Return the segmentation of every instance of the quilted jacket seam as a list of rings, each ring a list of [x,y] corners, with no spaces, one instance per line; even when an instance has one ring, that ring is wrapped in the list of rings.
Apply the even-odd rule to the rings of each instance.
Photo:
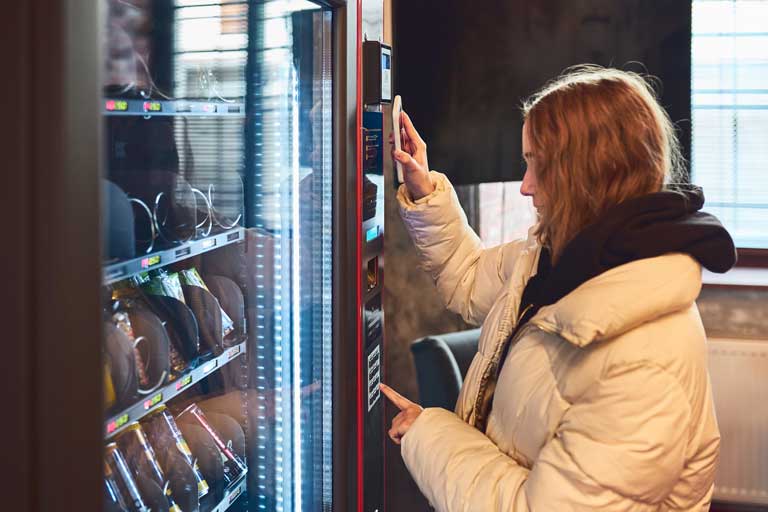
[[[676,376],[665,367],[653,361],[646,359],[642,359],[636,361],[624,363],[617,363],[606,366],[600,374],[599,377],[594,380],[593,384],[601,383],[607,380],[607,374],[618,369],[629,369],[633,370],[645,368],[654,368],[660,371],[669,377],[677,386],[682,395],[686,398],[686,402],[688,416],[690,417],[692,408],[684,387]],[[576,461],[573,455],[568,449],[565,443],[563,443],[563,450],[584,475],[589,478],[602,488],[610,491],[623,498],[625,498],[637,503],[649,505],[662,505],[674,488],[670,489],[670,492],[657,502],[651,502],[631,497],[619,491],[600,482]],[[687,431],[686,444],[690,443],[690,425]],[[700,500],[703,496],[703,494],[695,499]],[[685,461],[681,469],[685,467],[687,461]]]

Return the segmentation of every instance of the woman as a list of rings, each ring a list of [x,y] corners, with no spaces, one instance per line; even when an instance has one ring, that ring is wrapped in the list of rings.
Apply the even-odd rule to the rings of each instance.
[[[468,225],[448,178],[428,168],[426,146],[405,114],[402,151],[392,155],[405,166],[405,183],[397,193],[403,220],[447,307],[472,324],[483,324],[478,350],[465,379],[454,413],[436,408],[423,409],[384,385],[381,390],[401,409],[388,434],[402,446],[402,458],[424,494],[438,511],[600,510],[605,511],[707,510],[711,499],[720,438],[709,383],[704,330],[695,303],[701,287],[701,266],[723,273],[736,262],[732,239],[715,218],[699,211],[705,199],[697,187],[670,187],[681,161],[673,127],[642,77],[613,69],[582,67],[561,77],[524,104],[523,150],[527,168],[520,193],[532,197],[540,219],[528,238],[486,250]]]

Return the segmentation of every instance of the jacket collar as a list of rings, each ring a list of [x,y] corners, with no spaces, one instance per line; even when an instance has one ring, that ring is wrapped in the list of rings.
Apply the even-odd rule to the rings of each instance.
[[[686,308],[693,304],[701,289],[701,266],[688,255],[677,253],[634,261],[611,269],[587,281],[554,304],[543,307],[529,322],[545,331],[557,334],[576,346],[583,347],[593,342],[613,338],[649,321]]]

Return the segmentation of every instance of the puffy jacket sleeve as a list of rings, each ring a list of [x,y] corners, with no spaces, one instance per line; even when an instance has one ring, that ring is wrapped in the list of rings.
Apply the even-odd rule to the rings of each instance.
[[[422,266],[432,276],[442,300],[448,309],[459,314],[470,324],[481,325],[508,276],[515,258],[525,246],[525,240],[515,241],[486,250],[478,237],[468,224],[466,216],[459,203],[455,192],[448,179],[443,174],[431,171],[436,188],[432,194],[415,201],[411,199],[406,187],[402,184],[397,193],[401,216],[419,253]]]
[[[667,497],[683,470],[690,423],[690,409],[682,389],[675,379],[661,369],[652,366],[616,367],[605,378],[594,384],[567,410],[554,436],[544,445],[530,470],[518,465],[515,460],[500,451],[491,440],[449,411],[433,408],[425,409],[402,439],[402,457],[420,488],[438,512],[598,510],[612,512],[656,510]],[[705,489],[690,489],[691,498],[704,499],[711,490],[710,486]],[[710,466],[704,471],[714,471],[717,446],[712,446],[713,456]]]

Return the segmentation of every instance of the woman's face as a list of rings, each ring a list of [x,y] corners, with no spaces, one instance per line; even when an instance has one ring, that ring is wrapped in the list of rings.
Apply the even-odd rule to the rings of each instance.
[[[537,194],[536,160],[536,156],[532,149],[527,128],[527,123],[524,123],[522,131],[522,143],[523,157],[525,162],[526,170],[520,190],[521,194],[532,198],[534,207],[538,208],[542,205],[541,200],[541,196]]]

